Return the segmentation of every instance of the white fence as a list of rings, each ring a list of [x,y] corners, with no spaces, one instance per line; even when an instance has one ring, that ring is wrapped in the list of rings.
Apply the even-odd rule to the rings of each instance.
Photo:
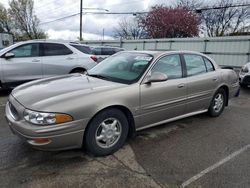
[[[127,50],[188,50],[201,52],[213,58],[218,64],[228,66],[232,66],[239,67],[250,61],[250,36],[240,36],[236,37],[225,37],[203,38],[182,38],[160,39],[134,40],[115,40],[93,41],[94,40],[87,41],[83,41],[83,43],[91,45],[105,45],[112,46],[121,47]]]

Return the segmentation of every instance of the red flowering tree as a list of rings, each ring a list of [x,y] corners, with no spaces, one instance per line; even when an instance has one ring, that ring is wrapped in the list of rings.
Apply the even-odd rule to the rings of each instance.
[[[149,37],[154,38],[163,38],[186,37],[190,37],[197,36],[199,33],[199,28],[200,20],[196,13],[193,12],[184,7],[180,6],[174,8],[161,6],[154,6],[149,13],[145,16],[140,18],[140,22],[142,26],[146,31]]]

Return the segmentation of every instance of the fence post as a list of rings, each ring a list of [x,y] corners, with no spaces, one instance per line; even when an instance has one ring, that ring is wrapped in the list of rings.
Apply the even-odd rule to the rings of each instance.
[[[207,50],[207,42],[209,42],[208,38],[207,40],[206,38],[204,41],[204,50],[203,48],[204,52],[202,52],[206,54]]]
[[[145,40],[143,40],[143,50],[145,50]]]
[[[173,49],[172,48],[172,42],[174,41],[170,40],[169,42],[170,42],[169,50]]]
[[[155,50],[157,50],[157,46],[158,40],[156,40],[155,43]]]
[[[248,58],[248,62],[250,62],[250,39],[248,39],[249,43]]]
[[[120,38],[120,48],[124,47],[123,46],[123,42],[121,36]]]

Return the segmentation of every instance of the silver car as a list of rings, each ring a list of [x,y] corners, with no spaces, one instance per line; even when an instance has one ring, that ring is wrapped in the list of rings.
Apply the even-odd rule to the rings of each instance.
[[[239,81],[241,86],[244,87],[248,87],[246,86],[250,85],[250,62],[249,62],[243,66],[239,74]]]
[[[31,41],[21,42],[11,46],[0,51],[0,87],[12,87],[24,82],[48,77],[76,72],[84,72],[89,69],[96,65],[97,58],[94,56],[87,53],[83,53],[82,50],[83,46],[79,44],[41,40],[35,40]]]
[[[233,70],[222,69],[211,59],[203,54],[191,52],[177,52],[136,51],[132,52],[120,52],[106,59],[90,70],[87,75],[75,74],[56,77],[35,81],[19,86],[12,91],[6,106],[6,118],[13,133],[23,138],[33,147],[44,150],[56,150],[85,147],[90,152],[95,155],[105,155],[110,154],[122,147],[128,136],[139,130],[187,117],[206,112],[213,117],[219,116],[223,111],[224,107],[228,105],[228,100],[236,94],[239,88],[238,78]]]

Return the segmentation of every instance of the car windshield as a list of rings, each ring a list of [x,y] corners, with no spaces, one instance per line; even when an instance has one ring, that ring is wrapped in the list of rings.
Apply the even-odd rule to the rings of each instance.
[[[142,75],[150,63],[153,58],[154,57],[150,55],[145,53],[140,53],[122,52],[109,57],[101,62],[89,71],[89,76],[97,77],[102,79],[106,79],[111,81],[123,83],[127,84],[131,84],[139,80]]]

